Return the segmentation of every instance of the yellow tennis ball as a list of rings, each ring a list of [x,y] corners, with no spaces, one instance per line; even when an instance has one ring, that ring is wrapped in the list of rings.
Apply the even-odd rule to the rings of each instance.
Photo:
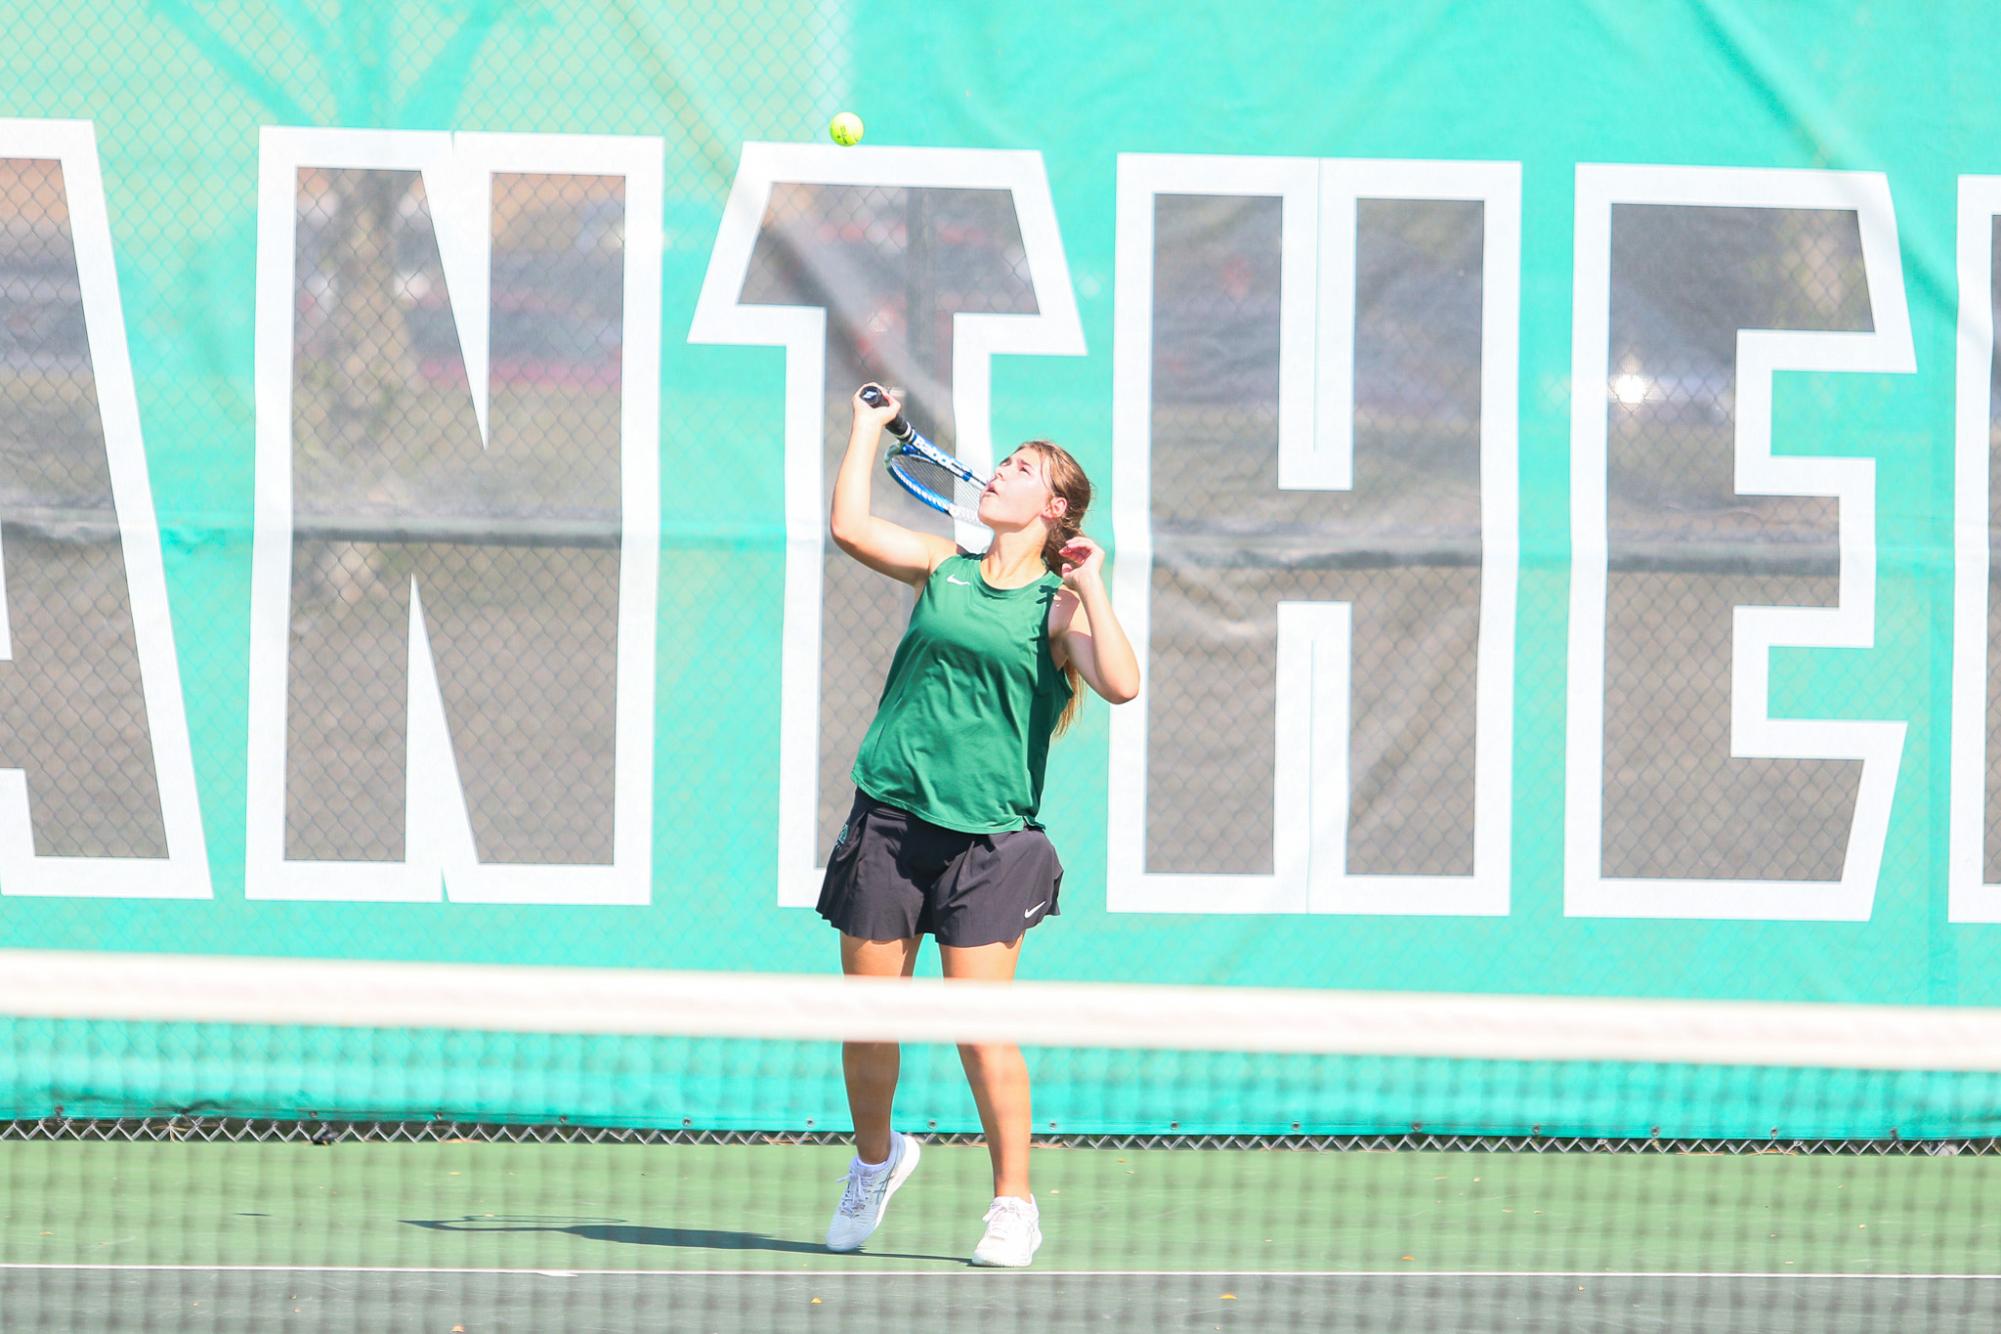
[[[829,127],[829,133],[834,142],[843,146],[851,146],[859,142],[863,136],[864,128],[862,120],[853,113],[844,111],[834,116]]]

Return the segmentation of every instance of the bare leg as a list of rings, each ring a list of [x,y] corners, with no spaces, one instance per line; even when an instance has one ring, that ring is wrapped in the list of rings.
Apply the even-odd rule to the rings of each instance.
[[[994,1195],[1029,1199],[1030,1084],[1027,1068],[1019,1047],[1013,1044],[959,1044],[959,1051],[983,1125],[993,1169]],[[1021,937],[1012,941],[968,948],[941,947],[942,972],[947,979],[1012,981],[1020,951]]]
[[[863,1163],[884,1163],[890,1154],[891,1109],[899,1072],[900,1049],[897,1043],[843,1043],[844,1076],[855,1130],[856,1153]],[[913,975],[920,937],[885,941],[868,941],[842,933],[841,954],[843,973],[849,976],[896,977]]]

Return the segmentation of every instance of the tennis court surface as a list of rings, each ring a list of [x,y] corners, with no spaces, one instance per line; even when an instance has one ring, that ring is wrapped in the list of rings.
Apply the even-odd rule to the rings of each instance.
[[[9,1194],[0,1295],[11,1329],[365,1329],[510,1330],[1103,1329],[1992,1329],[2001,1310],[2001,1276],[1991,1264],[2001,1156],[1531,1152],[1499,1150],[1048,1149],[1034,1155],[1047,1242],[1028,1272],[980,1271],[965,1264],[985,1201],[986,1156],[979,1146],[935,1145],[863,1254],[831,1255],[819,1244],[848,1154],[839,1146],[350,1141],[332,1143],[13,1142],[0,1151]]]
[[[389,968],[365,991],[352,963],[50,955],[8,957],[9,1059],[60,1069],[87,1098],[115,1101],[127,1077],[171,1087],[177,1061],[223,1090],[294,1090],[290,1115],[224,1118],[191,1106],[111,1119],[80,1108],[9,1122],[0,1144],[0,1304],[8,1330],[582,1330],[1169,1329],[1990,1330],[2001,1324],[2001,1156],[1994,1141],[1912,1133],[1818,1139],[1816,1128],[1992,1097],[1985,1017],[1846,1007],[1714,1007],[1217,989],[715,977],[572,969]],[[1029,1270],[993,1272],[968,1265],[993,1183],[950,1039],[991,1043],[1011,1034],[1022,1042],[1039,1091],[1032,1179],[1046,1240]],[[922,1161],[860,1253],[832,1254],[821,1244],[852,1152],[840,1117],[838,1033],[905,1040],[897,1126],[927,1139]],[[1574,1107],[1591,1089],[1658,1108],[1663,1124],[1586,1140],[1535,1120],[1537,1107]],[[638,1089],[687,1114],[610,1120],[605,1104]],[[1436,1114],[1395,1136],[1352,1129],[1387,1104]],[[506,1120],[464,1118],[483,1088],[516,1109]],[[429,1121],[370,1116],[369,1105],[425,1105],[441,1108]],[[1767,1117],[1763,1136],[1687,1134]],[[163,1068],[132,1074],[139,1050],[155,1052]]]

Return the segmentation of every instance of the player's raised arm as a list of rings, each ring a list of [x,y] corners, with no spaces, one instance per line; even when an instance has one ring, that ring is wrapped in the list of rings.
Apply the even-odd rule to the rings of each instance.
[[[918,532],[874,515],[871,510],[872,481],[884,426],[900,413],[901,403],[885,392],[878,404],[870,404],[858,391],[852,401],[854,415],[849,443],[835,481],[830,518],[830,534],[838,547],[870,568],[912,585],[921,585],[938,563],[955,552],[955,544],[945,537]]]
[[[1136,655],[1113,609],[1102,578],[1103,548],[1080,532],[1069,538],[1060,553],[1063,562],[1060,572],[1068,598],[1067,605],[1060,604],[1052,623],[1060,650],[1059,665],[1073,668],[1095,692],[1112,704],[1128,703],[1138,696],[1141,677]]]

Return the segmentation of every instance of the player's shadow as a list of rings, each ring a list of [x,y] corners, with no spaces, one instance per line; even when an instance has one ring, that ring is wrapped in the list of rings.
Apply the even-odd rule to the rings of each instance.
[[[499,1216],[469,1216],[439,1220],[401,1220],[408,1224],[433,1230],[488,1233],[511,1232],[541,1232],[562,1233],[589,1240],[621,1244],[721,1250],[755,1250],[791,1253],[829,1254],[824,1244],[768,1236],[759,1233],[724,1230],[640,1226],[612,1220],[505,1215]],[[869,1250],[866,1255],[880,1259],[963,1261],[965,1257]]]

